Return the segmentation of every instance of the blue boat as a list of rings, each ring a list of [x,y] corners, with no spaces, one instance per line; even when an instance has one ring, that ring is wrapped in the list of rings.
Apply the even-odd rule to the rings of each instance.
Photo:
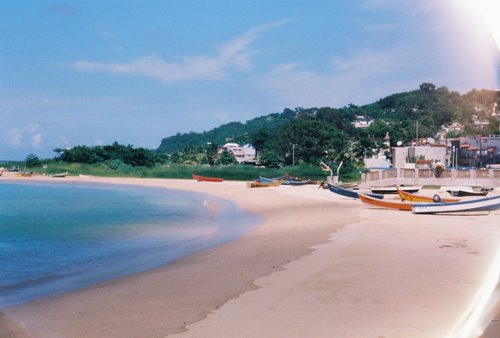
[[[328,187],[331,192],[338,194],[342,196],[351,198],[355,199],[359,199],[359,197],[358,192],[354,191],[354,190],[342,188],[339,186],[328,183]],[[379,199],[383,199],[384,195],[379,194],[367,193],[365,195],[375,198]]]
[[[311,184],[316,184],[317,182],[309,179],[305,180],[290,176],[282,176],[274,178],[267,178],[260,176],[259,179],[260,182],[268,183],[271,182],[282,181],[282,185],[288,185],[297,186]]]

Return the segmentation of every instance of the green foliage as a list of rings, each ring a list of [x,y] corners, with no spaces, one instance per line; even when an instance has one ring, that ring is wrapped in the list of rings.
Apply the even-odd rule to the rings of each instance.
[[[30,153],[31,154],[28,154],[25,160],[25,165],[28,167],[35,167],[40,165],[41,163],[40,159],[34,154]]]
[[[174,153],[179,151],[187,146],[202,147],[210,142],[216,144],[224,144],[229,141],[236,142],[249,142],[249,136],[259,132],[262,128],[267,128],[271,130],[277,129],[288,122],[295,117],[296,112],[286,108],[282,113],[275,113],[255,118],[244,123],[238,122],[233,122],[225,124],[211,130],[200,133],[191,132],[182,134],[181,133],[162,139],[161,143],[157,150],[160,153]]]
[[[260,163],[264,166],[268,168],[280,168],[280,167],[283,162],[283,158],[280,157],[277,151],[276,151],[272,149],[268,148],[261,151],[260,156]]]
[[[76,146],[70,149],[63,149],[57,148],[53,150],[58,154],[58,159],[66,162],[75,163],[83,163],[90,164],[106,162],[112,160],[116,160],[134,167],[142,166],[151,167],[162,160],[152,151],[144,148],[135,148],[130,145],[121,145],[115,142],[111,145],[89,147],[84,145]]]
[[[224,149],[222,153],[219,156],[216,162],[217,164],[221,165],[225,165],[225,166],[233,164],[237,163],[236,162],[236,160],[233,154],[231,153],[226,149]]]

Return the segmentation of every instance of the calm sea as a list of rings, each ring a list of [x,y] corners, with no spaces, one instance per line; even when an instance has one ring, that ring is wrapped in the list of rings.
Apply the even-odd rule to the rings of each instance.
[[[83,287],[102,281],[158,267],[186,255],[233,240],[250,230],[258,221],[257,216],[246,213],[233,203],[206,195],[166,189],[97,184],[37,183],[0,182],[0,308],[46,296],[57,294]]]

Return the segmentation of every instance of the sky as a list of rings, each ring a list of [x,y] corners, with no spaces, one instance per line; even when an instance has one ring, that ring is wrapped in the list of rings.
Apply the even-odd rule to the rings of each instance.
[[[464,94],[473,89],[500,89],[500,32],[496,18],[500,15],[500,0],[164,0],[104,0],[68,1],[24,0],[2,2],[0,13],[0,160],[23,160],[30,152],[41,158],[54,158],[53,149],[84,145],[91,146],[118,143],[156,149],[164,137],[192,131],[202,132],[232,121],[244,122],[256,117],[299,107],[342,107],[349,104],[364,105],[394,93],[417,89],[422,82],[430,82]]]

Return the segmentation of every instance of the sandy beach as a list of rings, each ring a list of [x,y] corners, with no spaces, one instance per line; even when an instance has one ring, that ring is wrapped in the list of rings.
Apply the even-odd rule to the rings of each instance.
[[[103,283],[81,290],[9,308],[0,317],[0,337],[210,337],[441,337],[456,336],[460,319],[466,314],[484,279],[500,246],[500,211],[480,216],[415,215],[407,212],[371,208],[313,186],[248,189],[244,182],[207,183],[188,180],[102,178],[68,178],[64,181],[84,181],[151,186],[202,192],[234,201],[249,212],[261,215],[263,220],[255,229],[239,239],[179,260],[165,267]],[[471,337],[482,333],[474,330]]]

